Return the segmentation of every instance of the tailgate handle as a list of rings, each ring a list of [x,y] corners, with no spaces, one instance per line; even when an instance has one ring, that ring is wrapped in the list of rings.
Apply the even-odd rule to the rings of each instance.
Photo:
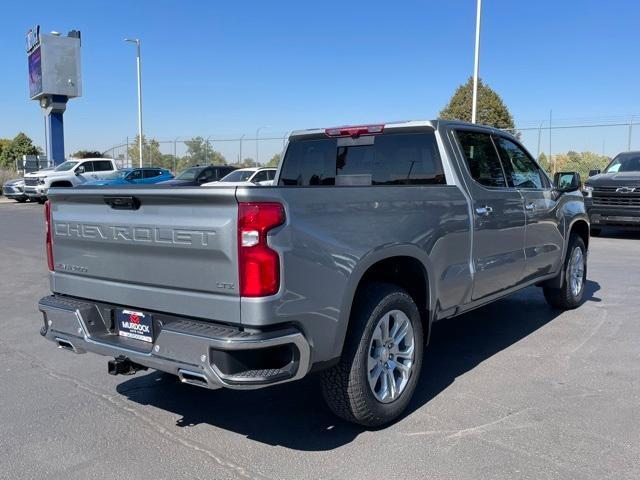
[[[110,208],[121,210],[139,210],[141,203],[139,199],[135,197],[131,196],[104,196],[104,202],[108,205],[112,207]]]

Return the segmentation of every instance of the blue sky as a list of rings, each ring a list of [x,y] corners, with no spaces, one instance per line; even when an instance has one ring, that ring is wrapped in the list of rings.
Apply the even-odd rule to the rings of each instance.
[[[256,127],[268,126],[261,135],[280,135],[290,129],[403,119],[435,118],[456,87],[472,73],[475,12],[475,0],[306,2],[132,1],[85,2],[13,1],[4,2],[0,19],[0,56],[3,68],[0,77],[0,137],[10,137],[23,130],[43,145],[43,121],[38,105],[27,98],[27,67],[24,36],[29,27],[40,23],[43,31],[81,29],[84,96],[70,102],[65,118],[67,152],[111,146],[136,133],[135,48],[123,42],[124,37],[142,38],[145,134],[157,137],[255,134]],[[552,108],[555,119],[638,114],[640,66],[640,1],[536,1],[484,0],[481,77],[502,96],[520,125],[547,118]],[[619,141],[593,131],[559,137],[556,148],[598,149],[608,139],[607,151],[618,148]]]

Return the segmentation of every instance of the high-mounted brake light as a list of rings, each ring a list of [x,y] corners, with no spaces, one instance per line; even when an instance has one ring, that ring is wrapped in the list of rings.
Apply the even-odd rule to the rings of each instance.
[[[331,137],[346,136],[357,137],[361,135],[368,135],[379,134],[383,132],[384,128],[384,124],[380,124],[376,125],[348,126],[329,128],[325,129],[325,134]]]
[[[280,287],[280,270],[278,253],[269,247],[267,243],[267,233],[272,229],[283,224],[285,220],[285,213],[282,205],[274,202],[240,202],[238,213],[238,254],[240,295],[246,297],[259,297],[276,294]]]
[[[45,238],[48,268],[50,271],[54,271],[53,247],[52,232],[52,220],[50,200],[47,200],[44,205],[45,227]]]

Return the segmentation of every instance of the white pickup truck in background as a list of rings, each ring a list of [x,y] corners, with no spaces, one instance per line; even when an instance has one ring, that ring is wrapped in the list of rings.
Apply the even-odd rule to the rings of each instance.
[[[103,178],[117,170],[116,161],[108,158],[89,158],[91,159],[73,160],[69,160],[64,162],[52,170],[47,169],[25,174],[24,178],[25,184],[25,194],[32,200],[36,200],[42,203],[46,200],[49,188],[56,187],[72,187],[88,181]]]

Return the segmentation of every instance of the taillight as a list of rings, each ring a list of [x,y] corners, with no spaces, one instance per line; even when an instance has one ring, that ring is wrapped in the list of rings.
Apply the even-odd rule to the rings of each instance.
[[[54,271],[53,247],[52,230],[52,226],[51,207],[50,202],[51,201],[47,200],[44,205],[45,225],[45,237],[48,268],[50,271]]]
[[[378,134],[383,133],[384,125],[379,124],[377,125],[349,126],[338,127],[330,128],[325,129],[325,135],[332,137],[343,136],[347,136],[356,137],[362,135],[367,135]]]
[[[285,214],[283,206],[279,203],[261,202],[240,202],[238,213],[238,252],[240,295],[247,297],[258,297],[276,294],[280,286],[280,278],[279,255],[267,245],[267,231],[285,223]]]

